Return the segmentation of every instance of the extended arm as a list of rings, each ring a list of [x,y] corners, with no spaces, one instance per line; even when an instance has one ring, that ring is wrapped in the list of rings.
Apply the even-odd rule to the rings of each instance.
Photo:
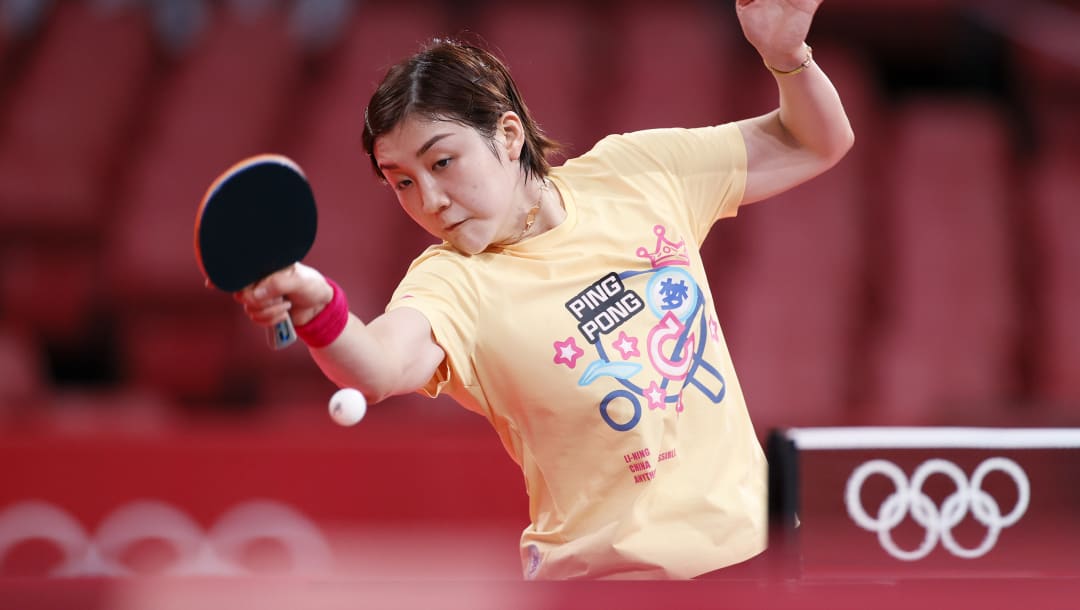
[[[813,16],[822,0],[737,0],[736,11],[745,36],[758,52],[776,80],[779,96],[779,107],[770,113],[738,122],[747,147],[748,175],[743,204],[762,200],[789,189],[822,173],[837,163],[853,145],[854,135],[837,91],[827,76],[813,60],[810,48],[805,42]]]
[[[350,312],[344,329],[338,337],[326,346],[309,348],[313,359],[328,378],[340,387],[352,387],[360,390],[372,404],[390,396],[416,391],[428,381],[444,358],[444,351],[434,342],[429,322],[419,311],[408,308],[400,308],[378,316],[366,324]],[[297,264],[267,278],[235,295],[251,319],[260,325],[272,325],[290,315],[296,325],[301,326],[313,319],[331,300],[333,292],[323,276],[315,270],[302,264]]]

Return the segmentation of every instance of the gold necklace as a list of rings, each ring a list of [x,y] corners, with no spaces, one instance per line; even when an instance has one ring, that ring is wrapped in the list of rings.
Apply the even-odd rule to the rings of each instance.
[[[517,243],[527,235],[533,226],[542,206],[544,196],[548,188],[548,180],[545,178],[541,186],[540,194],[536,203],[528,212],[523,230],[517,235],[511,243]]]

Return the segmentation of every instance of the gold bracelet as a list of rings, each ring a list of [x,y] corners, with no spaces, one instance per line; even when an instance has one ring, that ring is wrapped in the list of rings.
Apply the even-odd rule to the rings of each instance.
[[[799,66],[789,71],[781,71],[769,65],[763,58],[763,62],[768,69],[774,74],[778,76],[790,76],[798,74],[808,68],[811,63],[813,58],[812,51],[812,47],[808,44],[804,42],[804,46],[806,50],[806,58]]]

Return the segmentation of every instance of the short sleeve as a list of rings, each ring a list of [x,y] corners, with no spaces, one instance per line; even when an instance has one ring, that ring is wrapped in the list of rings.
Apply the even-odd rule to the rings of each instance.
[[[699,231],[698,242],[703,241],[713,223],[719,219],[736,215],[744,194],[747,170],[746,148],[740,130],[734,122],[721,125],[689,129],[669,128],[638,131],[605,138],[594,150],[612,165],[611,169],[626,177],[632,177],[640,181],[652,181],[659,188],[669,189],[675,198],[687,207],[692,225]]]
[[[472,362],[477,321],[474,292],[466,281],[455,255],[441,251],[438,246],[427,251],[414,261],[394,292],[386,310],[408,307],[415,309],[425,316],[431,326],[435,342],[445,351],[446,359],[422,390],[426,395],[434,397],[451,388],[466,388],[475,384],[475,372]]]

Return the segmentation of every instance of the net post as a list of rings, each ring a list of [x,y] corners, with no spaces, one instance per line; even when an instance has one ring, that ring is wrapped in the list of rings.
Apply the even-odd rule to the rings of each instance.
[[[799,454],[797,445],[784,429],[773,429],[768,435],[765,448],[768,465],[769,550],[771,573],[777,577],[784,579],[798,579],[801,572],[801,555],[798,537],[798,518],[800,493]]]

